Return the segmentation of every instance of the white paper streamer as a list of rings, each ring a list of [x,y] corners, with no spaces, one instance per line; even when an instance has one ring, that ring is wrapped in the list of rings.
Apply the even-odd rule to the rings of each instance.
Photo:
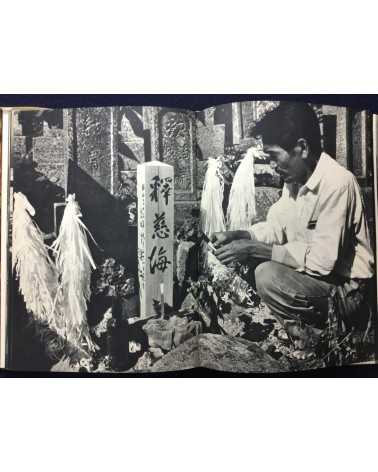
[[[87,228],[81,220],[82,215],[78,204],[75,199],[75,195],[69,195],[67,199],[67,203],[60,227],[59,234],[52,247],[56,255],[56,262],[60,277],[60,292],[62,308],[61,309],[64,316],[65,324],[64,329],[66,338],[75,345],[86,343],[90,349],[96,348],[90,337],[86,314],[87,308],[87,304],[91,296],[90,285],[91,273],[96,267],[88,246],[87,233],[90,234]]]
[[[235,174],[231,188],[227,212],[227,224],[228,230],[248,230],[252,224],[256,216],[255,197],[254,162],[255,157],[259,157],[261,153],[258,148],[252,147],[247,151],[246,155],[240,164]]]
[[[224,181],[221,171],[222,163],[221,159],[217,159],[209,158],[201,200],[201,227],[203,232],[209,237],[215,232],[225,231],[226,227],[222,204],[223,203]]]
[[[58,274],[54,263],[48,253],[48,248],[44,241],[43,234],[31,217],[35,215],[35,211],[25,195],[21,193],[14,193],[14,206],[12,226],[12,268],[16,276],[19,280],[19,289],[24,299],[27,311],[35,316],[39,320],[48,324],[50,328],[56,329],[58,316],[55,306],[55,302],[58,283]]]

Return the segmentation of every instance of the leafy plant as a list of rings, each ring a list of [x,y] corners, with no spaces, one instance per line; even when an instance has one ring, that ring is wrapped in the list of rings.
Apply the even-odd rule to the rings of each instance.
[[[92,293],[95,295],[114,296],[115,295],[126,298],[136,294],[136,288],[135,277],[128,272],[124,266],[116,262],[115,258],[108,258],[99,266],[97,268],[92,277]]]

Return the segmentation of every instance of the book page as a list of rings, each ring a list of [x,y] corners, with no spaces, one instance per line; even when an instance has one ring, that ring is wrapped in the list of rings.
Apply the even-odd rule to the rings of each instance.
[[[224,104],[199,112],[153,107],[78,108],[14,113],[11,164],[14,174],[11,220],[13,273],[10,279],[9,322],[9,369],[76,372],[161,372],[201,367],[234,372],[286,372],[337,365],[374,361],[376,352],[375,319],[375,229],[373,145],[373,121],[370,113],[323,105],[263,101]]]
[[[377,352],[376,321],[376,216],[374,204],[374,187],[377,177],[373,164],[373,122],[371,113],[328,105],[265,101],[252,101],[215,106],[197,114],[198,164],[198,187],[201,194],[201,227],[211,241],[206,246],[198,297],[203,297],[212,326],[199,336],[201,366],[213,369],[236,372],[270,372],[302,370],[361,362],[375,362]]]
[[[13,269],[9,307],[11,329],[9,369],[78,372],[132,372],[165,371],[191,368],[199,365],[197,336],[202,330],[202,319],[188,294],[189,280],[198,278],[198,252],[196,232],[198,228],[198,205],[196,181],[196,125],[194,113],[184,110],[136,106],[45,110],[40,112],[22,111],[14,114],[11,158],[14,171],[14,205],[12,225],[12,247]]]

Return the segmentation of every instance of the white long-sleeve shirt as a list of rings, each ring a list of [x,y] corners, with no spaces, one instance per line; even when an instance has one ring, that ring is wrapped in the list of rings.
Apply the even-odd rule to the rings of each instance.
[[[299,190],[295,197],[289,184],[284,186],[282,196],[269,210],[266,222],[254,224],[250,229],[252,239],[273,245],[272,260],[286,265],[314,276],[326,276],[333,272],[350,279],[367,279],[374,275],[374,259],[360,188],[354,175],[339,164],[327,154],[322,153],[315,169],[308,181]]]

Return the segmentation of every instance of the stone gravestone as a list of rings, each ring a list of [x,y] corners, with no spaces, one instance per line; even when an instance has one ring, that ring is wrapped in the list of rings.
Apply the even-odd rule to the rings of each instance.
[[[351,164],[353,172],[357,178],[362,179],[372,178],[373,174],[372,157],[373,140],[372,131],[373,128],[372,123],[372,114],[366,111],[355,111],[349,110],[351,120],[351,143],[353,160]]]
[[[38,136],[33,138],[33,159],[38,165],[37,170],[42,173],[53,183],[58,185],[64,189],[66,180],[65,151],[66,130],[54,127],[50,128],[44,120],[43,125],[43,136]]]
[[[276,101],[247,101],[241,102],[232,103],[233,139],[233,144],[242,144],[244,140],[248,138],[255,124],[259,122],[266,114],[276,108],[280,102]]]
[[[143,117],[139,111],[130,107],[123,107],[119,122],[118,138],[119,140],[118,151],[122,165],[121,171],[132,171],[136,170],[137,164],[145,162],[145,159],[143,129]]]
[[[199,195],[201,195],[204,183],[204,180],[207,168],[207,162],[209,158],[216,158],[219,156],[224,154],[225,146],[225,124],[220,124],[216,125],[214,122],[215,107],[212,107],[204,110],[205,124],[202,123],[201,120],[197,119],[197,142],[200,153],[199,159],[197,162],[197,187]]]
[[[99,107],[95,108],[79,108],[72,111],[74,113],[75,137],[75,152],[73,158],[81,169],[100,187],[111,194],[114,194],[118,186],[118,177],[117,140],[114,139],[116,130],[115,108],[110,107]]]
[[[137,166],[138,223],[138,269],[140,292],[140,316],[145,318],[155,314],[154,302],[161,303],[161,289],[163,286],[164,302],[172,307],[173,301],[173,248],[174,234],[174,174],[172,166],[158,161],[153,161]]]
[[[188,201],[194,201],[196,198],[196,183],[195,134],[195,117],[193,112],[187,112],[168,109],[164,109],[159,112],[158,121],[159,153],[159,160],[164,162],[173,166],[174,170],[175,194],[175,201],[183,200]]]
[[[330,116],[336,116],[336,137],[335,135],[336,143],[335,142],[336,155],[334,157],[338,163],[347,168],[348,168],[348,157],[350,152],[348,138],[348,109],[344,107],[333,106],[329,105],[323,105],[322,112],[325,117]]]
[[[154,146],[153,142],[158,143],[158,153],[155,153],[156,158],[174,167],[175,209],[174,219],[176,231],[181,225],[186,215],[190,215],[192,209],[196,207],[197,191],[197,164],[195,148],[196,142],[196,128],[195,113],[186,111],[169,109],[161,109],[154,120],[157,126],[156,130],[157,138],[152,139],[152,150]]]
[[[26,143],[27,139],[23,132],[22,127],[20,121],[20,112],[13,112],[13,121],[12,125],[13,129],[12,144],[12,158],[14,165],[28,158],[28,152]]]
[[[206,160],[210,157],[216,158],[224,153],[225,137],[225,124],[214,124],[214,119],[215,107],[212,107],[204,110],[205,118],[205,124],[204,126],[200,120],[197,120],[197,142],[202,154],[202,159]]]
[[[127,209],[129,225],[136,225],[137,192],[136,173],[137,165],[145,162],[145,149],[144,128],[143,107],[120,107],[118,119],[118,158],[119,164],[120,184],[117,195],[122,199],[123,203]]]
[[[68,132],[67,189],[68,194],[75,193],[83,214],[83,220],[90,231],[97,245],[89,243],[96,262],[101,263],[104,258],[114,258],[131,272],[137,269],[137,252],[136,229],[129,227],[127,210],[123,206],[115,195],[119,186],[117,124],[117,115],[118,111],[116,107],[100,107],[96,108],[80,108],[68,110],[66,118]]]

